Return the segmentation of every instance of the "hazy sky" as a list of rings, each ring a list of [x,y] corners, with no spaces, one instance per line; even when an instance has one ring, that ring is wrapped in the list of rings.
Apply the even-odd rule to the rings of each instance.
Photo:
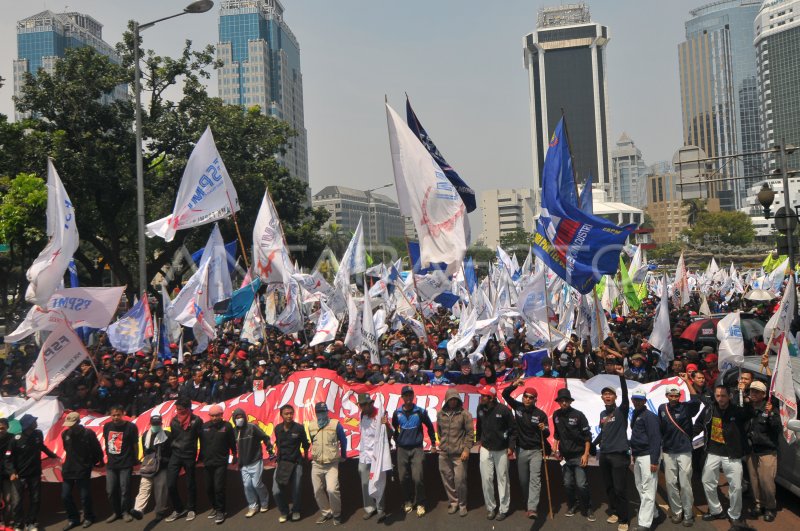
[[[407,91],[419,117],[451,165],[476,190],[503,187],[528,187],[532,186],[528,92],[522,49],[523,36],[535,29],[537,9],[560,2],[501,0],[486,2],[471,0],[339,0],[284,0],[285,19],[300,42],[312,192],[332,183],[364,189],[393,181],[383,101],[386,93],[391,104],[403,115],[403,93]],[[681,142],[677,46],[684,36],[684,24],[689,10],[706,2],[683,0],[597,0],[590,3],[593,20],[608,26],[611,40],[607,48],[611,146],[625,130],[642,151],[647,163],[670,158]],[[144,22],[178,12],[191,0],[164,0],[0,0],[4,14],[0,26],[0,74],[7,80],[0,92],[0,112],[13,117],[12,61],[16,56],[16,21],[45,9],[88,13],[104,25],[104,40],[116,44],[130,18]],[[218,0],[212,12],[165,21],[143,33],[145,47],[166,55],[176,55],[187,37],[200,46],[217,43]],[[210,94],[217,95],[216,77],[210,83]]]

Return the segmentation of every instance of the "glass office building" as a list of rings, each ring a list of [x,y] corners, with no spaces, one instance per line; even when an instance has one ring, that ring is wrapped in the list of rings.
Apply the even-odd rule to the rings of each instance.
[[[645,208],[647,201],[645,182],[648,171],[641,152],[627,134],[623,132],[616,144],[616,148],[611,153],[612,176],[614,193],[613,201],[622,203],[639,208]]]
[[[54,71],[56,61],[64,56],[68,49],[89,46],[118,64],[120,60],[113,47],[102,39],[102,25],[89,15],[73,12],[57,13],[47,10],[17,22],[17,58],[13,63],[13,79],[14,95],[19,97],[27,72],[35,75],[41,69],[50,72]],[[120,85],[111,93],[103,96],[103,101],[110,101],[114,99],[123,99],[127,97],[127,85]],[[24,118],[24,114],[16,112],[17,120]]]
[[[609,39],[607,27],[591,21],[589,9],[584,3],[540,9],[537,24],[537,30],[524,38],[524,65],[528,72],[534,179],[534,190],[541,190],[540,176],[550,137],[563,113],[566,117],[575,173],[578,183],[583,183],[591,173],[594,185],[602,187],[609,196],[613,196],[610,174],[609,146],[607,125],[608,103],[605,70],[606,65],[605,50]]]
[[[719,157],[758,150],[760,145],[759,122],[753,24],[762,0],[719,0],[690,11],[691,19],[685,23],[686,40],[678,46],[684,145],[698,146],[711,157]],[[761,158],[756,155],[733,160],[721,160],[716,163],[714,178],[741,177],[746,179],[713,183],[709,188],[711,196],[720,199],[721,207],[728,210],[740,207],[747,189],[761,174]]]
[[[278,0],[222,0],[219,19],[219,43],[217,47],[217,54],[223,65],[219,72],[218,82],[219,96],[227,103],[249,108],[258,105],[262,111],[287,122],[297,134],[291,140],[287,153],[279,158],[292,176],[308,183],[307,136],[304,124],[303,91],[299,43],[283,19],[284,8]]]

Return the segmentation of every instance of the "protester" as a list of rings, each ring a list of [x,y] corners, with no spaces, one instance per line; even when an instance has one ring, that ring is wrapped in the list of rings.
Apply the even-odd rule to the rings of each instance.
[[[121,518],[126,522],[130,522],[134,519],[130,513],[132,506],[131,479],[134,465],[138,463],[138,430],[134,424],[124,419],[125,411],[122,405],[111,406],[111,421],[103,425],[103,437],[105,441],[106,463],[106,490],[113,513],[107,518],[106,523],[111,523]]]
[[[488,520],[502,521],[507,517],[510,509],[510,488],[508,470],[508,462],[514,451],[513,445],[516,439],[516,426],[513,415],[508,407],[498,402],[496,387],[490,385],[479,388],[481,398],[477,411],[476,440],[480,446],[480,463],[481,481]],[[496,477],[499,503],[495,497],[495,479]]]
[[[279,522],[284,523],[291,517],[291,521],[299,521],[301,516],[302,498],[300,494],[303,469],[303,464],[308,458],[309,443],[305,430],[302,425],[294,422],[294,408],[288,403],[279,408],[282,422],[275,427],[275,446],[277,450],[277,465],[273,478],[273,494],[280,513]],[[287,494],[291,495],[293,504],[290,508],[287,498]]]
[[[372,516],[377,515],[376,523],[383,523],[386,517],[384,496],[388,473],[391,469],[391,462],[389,454],[389,440],[391,436],[392,427],[385,412],[381,415],[379,411],[374,405],[374,400],[366,393],[360,393],[357,399],[360,411],[359,429],[360,433],[359,462],[358,467],[361,485],[364,510],[363,519],[368,521]]]
[[[595,443],[598,447],[599,463],[601,474],[605,482],[605,487],[608,503],[608,511],[609,515],[606,521],[610,524],[618,524],[617,531],[628,531],[629,523],[629,507],[627,495],[627,485],[629,473],[630,456],[630,445],[627,434],[629,407],[627,383],[621,365],[607,365],[614,368],[619,377],[622,396],[620,406],[616,405],[617,394],[613,387],[604,387],[601,391],[601,395],[605,408],[600,414],[600,433]]]
[[[206,474],[206,486],[208,499],[212,508],[208,516],[209,519],[214,519],[214,523],[218,525],[224,523],[226,516],[226,473],[230,455],[235,459],[237,450],[233,427],[223,420],[223,410],[220,405],[214,404],[208,409],[210,420],[202,425],[200,436],[200,459],[203,463]]]
[[[312,449],[312,463],[311,476],[316,502],[322,514],[316,523],[321,524],[333,519],[333,525],[341,525],[341,501],[339,481],[339,462],[347,458],[347,440],[344,430],[338,420],[330,418],[326,402],[318,402],[315,406],[315,412],[317,416],[316,424],[312,421],[308,427],[310,441]]]
[[[65,457],[62,467],[62,499],[67,517],[67,523],[64,527],[64,531],[80,526],[88,529],[96,520],[93,505],[90,482],[92,469],[103,463],[103,450],[95,434],[80,424],[80,415],[76,412],[70,412],[65,418],[63,425],[65,429],[61,434],[62,443],[65,451]],[[78,490],[83,511],[83,521],[75,504],[73,490]]]
[[[131,515],[138,519],[142,519],[151,495],[154,501],[154,508],[155,522],[159,522],[168,515],[169,492],[168,488],[167,471],[171,453],[172,432],[163,430],[163,421],[161,415],[153,414],[150,418],[150,428],[143,433],[141,437],[142,450],[143,454],[142,464],[139,470],[140,480],[139,489]]]
[[[268,491],[262,480],[263,471],[263,458],[262,445],[267,449],[270,459],[274,459],[274,452],[270,440],[259,426],[248,422],[246,413],[242,408],[236,408],[232,417],[234,421],[238,463],[248,507],[245,517],[250,518],[259,512],[264,513],[268,511]]]
[[[565,516],[573,517],[579,509],[589,522],[594,522],[596,518],[591,507],[590,494],[587,477],[585,469],[588,464],[591,442],[591,434],[588,421],[583,413],[576,409],[572,408],[573,397],[568,389],[558,389],[556,400],[559,407],[553,414],[554,435],[555,446],[553,455],[556,460],[563,460],[562,471],[568,506]]]
[[[170,430],[172,434],[171,451],[167,471],[168,488],[173,511],[164,521],[171,522],[183,517],[188,521],[194,520],[196,516],[196,494],[197,488],[195,478],[198,445],[203,424],[202,420],[191,412],[192,403],[188,397],[179,397],[175,403],[175,416],[170,424]],[[181,470],[184,472],[187,489],[187,504],[185,507],[178,491],[178,481]]]
[[[656,513],[656,490],[658,482],[658,473],[661,456],[661,435],[659,417],[649,410],[646,405],[647,393],[643,388],[637,388],[631,394],[634,410],[631,417],[631,431],[630,446],[634,469],[634,480],[640,499],[640,504],[636,531],[650,529]]]
[[[763,516],[764,521],[771,522],[775,520],[776,514],[775,481],[777,470],[777,456],[778,444],[783,428],[779,413],[775,411],[771,400],[767,399],[767,387],[762,381],[753,381],[749,386],[750,404],[753,410],[753,415],[747,426],[747,435],[750,445],[750,451],[746,458],[747,468],[755,504],[749,516],[756,518]]]
[[[439,441],[439,454],[438,461],[440,475],[449,501],[448,514],[458,513],[462,517],[467,516],[467,469],[470,451],[473,444],[475,434],[472,415],[463,407],[463,403],[458,392],[452,388],[447,390],[443,404],[437,415],[437,423],[436,430]]]

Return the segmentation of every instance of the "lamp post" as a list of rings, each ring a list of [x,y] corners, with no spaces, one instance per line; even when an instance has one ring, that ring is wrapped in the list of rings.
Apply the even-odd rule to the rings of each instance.
[[[139,61],[139,50],[140,32],[155,25],[159,22],[187,14],[194,14],[208,12],[214,5],[213,0],[198,0],[186,6],[182,12],[142,24],[133,21],[134,45],[134,85],[135,109],[136,159],[137,210],[139,269],[139,293],[145,293],[147,286],[146,261],[145,226],[144,194],[141,114],[141,88],[140,84],[141,72]]]
[[[371,234],[373,225],[372,220],[372,197],[371,193],[378,190],[394,186],[394,183],[390,183],[374,188],[363,191],[367,195],[368,203],[368,211],[369,215],[368,219],[369,223],[369,229],[367,237],[367,249],[369,249],[371,242]],[[377,236],[377,230],[376,232],[376,238]]]

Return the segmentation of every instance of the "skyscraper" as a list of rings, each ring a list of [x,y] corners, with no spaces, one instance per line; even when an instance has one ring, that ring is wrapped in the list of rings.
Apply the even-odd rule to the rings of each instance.
[[[535,230],[536,194],[532,189],[492,189],[481,191],[479,195],[480,199],[480,208],[483,218],[483,229],[479,239],[486,247],[493,248],[499,244],[501,237],[519,230],[530,233]]]
[[[240,105],[246,108],[258,105],[264,113],[286,121],[297,134],[290,139],[290,148],[279,159],[293,177],[308,184],[307,136],[304,121],[303,88],[298,41],[283,18],[284,7],[279,0],[222,0],[219,21],[219,41],[216,54],[223,64],[219,71],[218,82],[219,95],[226,103]]]
[[[19,96],[25,81],[25,73],[36,74],[40,68],[49,73],[54,72],[56,60],[65,56],[67,49],[90,46],[116,63],[121,62],[113,47],[102,39],[102,24],[88,15],[75,12],[56,13],[46,10],[17,22],[17,58],[13,63],[13,87],[15,96]],[[127,85],[118,85],[111,94],[103,95],[102,101],[127,98]],[[15,112],[16,120],[24,118],[26,114]]]
[[[611,195],[611,187],[607,117],[608,107],[605,49],[609,39],[607,27],[591,21],[589,8],[584,3],[539,9],[537,30],[524,38],[524,65],[528,72],[534,180],[534,190],[539,193],[541,186],[540,176],[550,137],[563,113],[566,117],[575,173],[579,183],[583,182],[591,172],[594,182]]]
[[[756,55],[754,45],[753,22],[762,0],[717,0],[690,12],[691,19],[685,23],[686,40],[678,47],[684,145],[699,146],[711,158],[758,150],[760,145],[758,106],[756,82]],[[718,197],[722,208],[728,210],[740,206],[748,187],[762,174],[760,157],[756,155],[732,160],[717,161],[713,179],[742,176],[747,179],[715,182],[709,188],[712,197]]]
[[[644,208],[647,203],[647,195],[645,189],[645,181],[648,170],[641,152],[627,134],[623,132],[616,144],[616,148],[611,153],[612,176],[614,193],[613,200],[619,202],[639,208]]]

